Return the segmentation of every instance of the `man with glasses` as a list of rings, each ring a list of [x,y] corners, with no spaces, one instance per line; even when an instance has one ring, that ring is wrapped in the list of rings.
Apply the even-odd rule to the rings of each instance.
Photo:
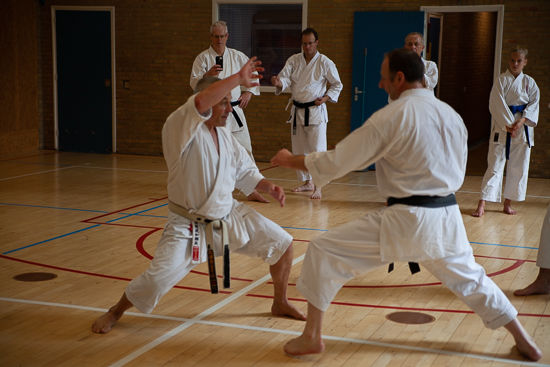
[[[335,64],[327,57],[317,52],[318,34],[313,28],[306,28],[302,33],[302,43],[303,53],[295,54],[288,59],[284,67],[278,76],[273,76],[271,82],[276,88],[275,95],[279,94],[288,87],[291,88],[293,104],[290,119],[286,122],[291,123],[291,138],[293,155],[305,155],[315,152],[327,151],[326,128],[328,117],[326,103],[328,101],[336,103],[343,87]],[[297,171],[298,179],[306,183],[292,190],[293,192],[312,191],[311,199],[321,199],[321,188],[314,185],[311,175],[306,171]],[[326,84],[330,84],[328,90]]]
[[[226,47],[228,36],[227,22],[219,21],[212,24],[210,28],[210,36],[211,44],[210,48],[198,55],[194,61],[190,79],[190,84],[194,91],[198,82],[205,76],[213,76],[224,79],[240,71],[243,66],[249,61],[249,58],[242,52]],[[245,116],[243,111],[247,106],[251,98],[252,94],[259,95],[259,87],[246,88],[244,93],[241,94],[240,86],[236,86],[231,92],[231,103],[233,110],[228,119],[226,126],[237,140],[247,151],[253,160],[252,148],[251,141]],[[268,203],[270,202],[255,190],[248,196],[248,200]]]

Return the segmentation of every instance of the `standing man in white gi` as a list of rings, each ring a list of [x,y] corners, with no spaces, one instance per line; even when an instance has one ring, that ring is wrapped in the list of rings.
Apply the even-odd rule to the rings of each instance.
[[[363,125],[337,144],[334,150],[305,156],[294,156],[286,150],[281,150],[270,162],[279,166],[309,171],[319,187],[354,170],[360,170],[377,161],[376,175],[380,194],[388,200],[387,206],[341,226],[313,239],[308,248],[296,287],[308,301],[308,318],[303,334],[285,345],[286,354],[294,355],[321,353],[324,349],[321,330],[324,313],[342,286],[356,275],[360,275],[395,261],[415,261],[423,266],[480,316],[487,328],[495,329],[503,326],[513,334],[518,350],[530,359],[540,360],[542,353],[517,319],[517,312],[506,296],[475,261],[454,194],[463,184],[467,157],[467,131],[460,116],[449,106],[436,98],[432,92],[423,88],[423,62],[412,50],[398,49],[387,54],[382,64],[380,85],[395,101],[371,116]]]
[[[438,69],[436,63],[432,61],[422,59],[425,68],[423,82],[422,81],[423,87],[431,91],[433,91],[436,86],[438,82]],[[404,48],[409,49],[415,51],[422,58],[422,53],[425,48],[423,35],[417,32],[411,32],[406,36]]]
[[[210,48],[198,55],[194,61],[190,79],[190,84],[194,91],[198,82],[205,76],[214,76],[224,79],[238,72],[249,59],[245,54],[237,50],[225,47],[229,36],[226,22],[219,21],[212,24],[210,28],[210,36],[211,44]],[[231,91],[231,102],[233,110],[228,119],[226,127],[230,130],[239,143],[245,148],[253,160],[251,140],[244,112],[253,94],[260,95],[259,87],[247,88],[241,95],[241,88],[238,86]],[[248,200],[267,203],[270,202],[255,190],[248,196]],[[223,65],[219,65],[215,62],[217,57],[221,57]]]
[[[305,314],[287,301],[286,290],[293,259],[292,237],[280,227],[244,204],[233,199],[232,192],[236,187],[246,194],[258,189],[267,192],[283,206],[285,201],[285,195],[282,188],[268,181],[262,176],[244,148],[236,141],[225,125],[231,110],[231,90],[240,85],[251,87],[258,84],[251,81],[254,71],[263,71],[253,57],[238,73],[222,80],[216,77],[206,77],[198,87],[199,93],[191,96],[187,102],[169,116],[163,128],[163,151],[169,171],[167,188],[169,200],[168,219],[149,269],[130,282],[118,303],[93,322],[92,331],[98,333],[108,333],[117,320],[132,306],[144,313],[150,313],[163,295],[200,263],[213,261],[213,255],[227,255],[227,266],[229,261],[229,251],[253,257],[260,257],[269,265],[274,285],[274,299],[271,311],[273,315],[287,315],[305,321]],[[215,293],[212,280],[217,284],[215,272],[210,271],[211,289]],[[229,277],[224,264],[224,286],[228,286]]]
[[[534,144],[534,128],[538,123],[540,91],[534,79],[521,72],[527,63],[528,49],[516,45],[510,52],[509,69],[496,80],[491,91],[489,108],[492,115],[488,157],[488,167],[482,182],[482,189],[477,209],[472,215],[477,218],[483,216],[486,201],[495,202],[501,202],[501,195],[505,197],[503,209],[505,214],[514,215],[518,212],[511,207],[511,201],[524,201],[526,194],[531,148]],[[506,181],[503,194],[502,192],[502,184],[505,166],[506,164]]]
[[[292,150],[294,154],[306,155],[313,152],[327,151],[327,140],[326,136],[328,117],[326,102],[336,103],[343,87],[335,64],[327,57],[317,52],[318,40],[318,34],[313,28],[306,28],[302,33],[302,43],[303,53],[295,54],[288,59],[284,67],[278,76],[273,76],[271,82],[276,88],[275,95],[279,94],[288,87],[291,88],[293,104],[290,117],[288,121],[291,125],[291,132]],[[321,188],[315,185],[308,171],[297,171],[298,179],[306,183],[292,190],[293,192],[312,191],[311,199],[318,199],[322,197]],[[331,85],[327,90],[327,83]]]

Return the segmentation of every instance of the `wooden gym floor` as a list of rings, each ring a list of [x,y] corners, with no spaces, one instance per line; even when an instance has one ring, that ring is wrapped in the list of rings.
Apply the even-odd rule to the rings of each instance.
[[[147,268],[166,219],[166,167],[162,157],[86,154],[40,151],[0,157],[0,366],[405,366],[550,366],[550,296],[514,297],[513,291],[530,283],[538,272],[535,262],[542,221],[550,201],[550,180],[529,179],[527,201],[515,205],[518,216],[508,216],[502,213],[500,204],[488,203],[486,215],[480,219],[469,216],[476,208],[481,176],[467,176],[457,196],[476,259],[510,299],[520,314],[519,318],[545,354],[539,363],[525,362],[513,347],[513,340],[503,328],[494,331],[484,328],[481,320],[425,270],[411,277],[406,264],[396,264],[396,270],[390,274],[381,269],[352,280],[339,293],[326,314],[323,331],[327,348],[322,355],[291,358],[283,353],[283,344],[303,330],[304,322],[270,315],[272,288],[267,265],[258,260],[232,254],[232,289],[219,295],[209,294],[205,264],[199,266],[164,297],[150,316],[131,309],[107,335],[93,334],[90,329],[92,321],[118,300],[129,281]],[[381,207],[385,201],[378,194],[374,172],[354,172],[329,184],[323,191],[323,200],[311,201],[308,194],[294,194],[289,190],[298,185],[295,172],[258,163],[267,178],[284,187],[287,193],[287,203],[284,209],[275,204],[249,203],[252,207],[285,228],[294,238],[295,257],[288,294],[294,303],[306,311],[306,302],[294,287],[309,240],[323,232]],[[407,312],[409,316],[421,314],[434,318],[432,322],[417,325],[395,322],[387,319],[397,312]],[[15,276],[27,273],[50,273],[55,279],[34,282],[15,280]],[[241,194],[235,194],[239,200],[247,199]]]

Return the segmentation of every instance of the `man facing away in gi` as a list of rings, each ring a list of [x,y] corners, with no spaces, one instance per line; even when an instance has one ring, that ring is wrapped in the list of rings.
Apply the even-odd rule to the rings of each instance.
[[[162,296],[199,264],[207,261],[207,241],[214,246],[217,254],[221,254],[220,234],[209,225],[227,226],[228,236],[224,233],[221,239],[226,243],[228,237],[229,249],[233,252],[254,257],[260,257],[269,265],[274,285],[274,299],[271,311],[273,315],[281,316],[286,315],[305,321],[305,315],[287,300],[286,289],[293,258],[292,237],[279,226],[261,215],[248,206],[233,199],[232,192],[236,187],[247,194],[257,189],[267,192],[283,206],[285,202],[285,195],[282,188],[266,180],[260,173],[246,151],[224,127],[231,111],[231,90],[240,84],[250,88],[258,83],[251,83],[251,78],[260,78],[252,71],[264,71],[253,57],[239,72],[223,80],[215,77],[205,77],[198,87],[199,93],[190,97],[187,102],[169,116],[163,128],[163,151],[169,172],[167,188],[169,200],[168,219],[149,269],[130,282],[118,303],[93,323],[92,330],[97,333],[108,333],[117,320],[132,306],[149,315]]]
[[[424,65],[416,52],[405,49],[399,49],[386,54],[382,66],[379,87],[384,89],[395,101],[373,114],[360,128],[343,139],[332,151],[313,153],[306,156],[294,156],[286,150],[280,150],[271,162],[280,166],[309,171],[317,185],[322,186],[334,179],[377,162],[376,176],[380,193],[389,202],[387,206],[318,236],[310,242],[296,287],[308,301],[308,318],[303,334],[285,345],[285,351],[293,356],[323,352],[324,348],[321,331],[324,313],[342,286],[350,279],[395,261],[417,261],[481,317],[486,327],[493,329],[503,326],[513,334],[519,352],[533,360],[540,360],[542,353],[517,319],[517,312],[505,295],[475,261],[454,194],[461,186],[464,178],[467,155],[467,131],[460,116],[449,106],[436,98],[432,92],[423,88]]]
[[[317,51],[318,35],[314,29],[306,28],[302,33],[302,43],[303,53],[296,54],[290,57],[278,76],[273,76],[271,82],[276,88],[275,94],[278,95],[289,86],[291,88],[293,104],[290,117],[287,122],[291,123],[291,134],[292,150],[294,154],[306,155],[313,152],[327,151],[327,140],[326,136],[328,117],[326,103],[328,101],[336,103],[343,87],[335,64],[327,57]],[[298,179],[306,183],[292,190],[293,192],[312,191],[311,199],[321,199],[321,188],[315,185],[308,171],[297,171]],[[331,85],[327,90],[327,83]]]
[[[511,201],[524,201],[526,194],[531,148],[534,144],[534,128],[538,123],[540,91],[533,78],[523,73],[523,69],[527,63],[528,50],[520,46],[514,46],[509,53],[509,69],[494,82],[490,95],[489,108],[491,115],[491,130],[487,160],[488,166],[482,182],[480,198],[476,211],[471,216],[478,217],[483,216],[486,202],[501,202],[501,196],[504,196],[503,212],[510,215],[514,215],[518,212],[511,207]],[[502,194],[502,184],[505,166],[506,166],[506,183]]]
[[[205,76],[214,76],[224,79],[238,72],[249,59],[245,54],[237,50],[225,47],[229,36],[226,22],[220,20],[212,24],[210,28],[210,34],[211,46],[196,57],[194,61],[190,79],[190,84],[194,91],[198,82]],[[226,126],[246,150],[253,160],[251,140],[244,112],[251,98],[252,94],[256,95],[260,94],[258,86],[247,88],[241,95],[241,88],[238,86],[231,91],[231,104],[233,108],[232,113],[228,117]],[[248,200],[269,203],[269,200],[265,198],[255,190],[248,196]],[[216,63],[218,57],[222,57],[221,65]]]

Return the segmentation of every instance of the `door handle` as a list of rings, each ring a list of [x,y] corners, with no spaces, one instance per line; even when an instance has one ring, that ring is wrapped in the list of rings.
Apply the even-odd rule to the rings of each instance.
[[[358,94],[360,94],[364,92],[359,90],[358,91],[358,87],[355,87],[355,93],[354,100],[357,101],[358,101]]]

